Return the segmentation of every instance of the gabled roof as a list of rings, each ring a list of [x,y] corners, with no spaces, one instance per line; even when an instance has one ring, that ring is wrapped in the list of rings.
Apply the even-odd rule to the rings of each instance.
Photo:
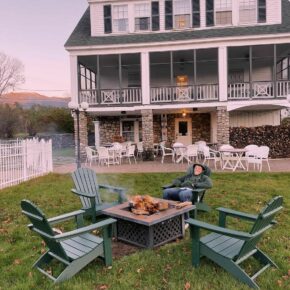
[[[196,30],[172,32],[137,34],[103,36],[91,37],[90,16],[90,12],[88,8],[65,44],[66,48],[77,46],[79,47],[84,46],[96,46],[124,44],[136,44],[173,41],[182,40],[199,39],[223,37],[244,36],[264,35],[271,34],[290,33],[290,2],[287,0],[282,0],[282,24],[249,26],[245,27],[239,27],[219,28]]]

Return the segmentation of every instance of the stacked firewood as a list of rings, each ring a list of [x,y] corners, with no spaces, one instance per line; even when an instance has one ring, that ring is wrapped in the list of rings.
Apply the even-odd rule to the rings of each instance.
[[[139,195],[135,195],[137,196],[133,196],[129,202],[129,203],[131,210],[134,214],[141,215],[150,215],[156,213],[156,212],[168,209],[169,205],[168,202],[164,201],[159,201],[148,195],[143,196]]]

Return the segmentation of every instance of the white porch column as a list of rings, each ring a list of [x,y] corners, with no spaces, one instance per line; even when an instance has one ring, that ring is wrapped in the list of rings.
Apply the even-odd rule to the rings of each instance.
[[[142,95],[142,104],[150,104],[150,70],[149,57],[149,53],[147,52],[142,52],[141,55],[141,77]]]
[[[96,120],[98,121],[93,121],[94,125],[95,133],[95,146],[97,149],[100,145],[100,121]]]
[[[71,91],[71,101],[78,103],[78,67],[77,56],[73,55],[70,55],[70,71]]]
[[[228,76],[227,59],[227,47],[226,47],[223,46],[218,48],[218,63],[219,83],[219,100],[222,101],[227,101],[228,80]]]

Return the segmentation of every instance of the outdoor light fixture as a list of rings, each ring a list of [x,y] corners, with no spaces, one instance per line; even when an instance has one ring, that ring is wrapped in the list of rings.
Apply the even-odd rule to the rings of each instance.
[[[77,122],[77,155],[76,160],[77,168],[81,168],[81,164],[80,149],[80,134],[79,117],[80,111],[84,111],[84,112],[89,108],[89,104],[87,102],[83,102],[79,105],[78,103],[72,101],[68,103],[68,106],[71,111],[71,112],[76,114]]]
[[[182,113],[182,117],[186,117],[186,112],[184,110]]]

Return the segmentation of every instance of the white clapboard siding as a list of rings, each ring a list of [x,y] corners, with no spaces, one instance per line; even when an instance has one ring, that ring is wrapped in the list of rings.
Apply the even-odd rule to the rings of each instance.
[[[23,140],[3,141],[0,140],[0,189],[10,186],[15,185],[27,180],[40,176],[44,175],[52,171],[52,144],[51,140],[47,141],[34,138],[32,139]]]

